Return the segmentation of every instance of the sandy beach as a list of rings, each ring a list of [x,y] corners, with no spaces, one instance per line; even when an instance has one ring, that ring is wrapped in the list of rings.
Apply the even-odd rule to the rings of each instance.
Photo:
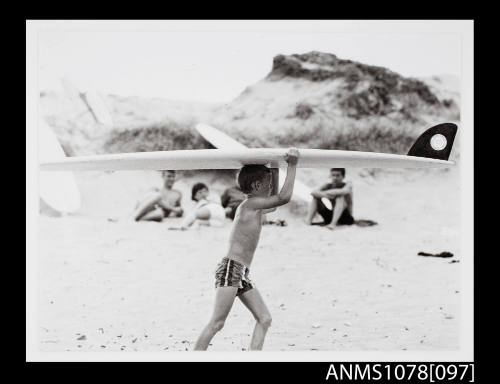
[[[458,169],[425,171],[399,170],[371,173],[367,170],[348,170],[348,178],[354,182],[354,217],[375,220],[380,225],[364,228],[353,226],[331,231],[325,228],[306,226],[301,220],[306,205],[294,203],[280,209],[270,217],[286,219],[287,227],[265,226],[251,269],[251,277],[263,295],[273,316],[273,321],[264,346],[264,350],[281,351],[311,350],[328,351],[453,350],[459,348],[460,300],[459,200],[460,196]],[[160,176],[155,172],[119,172],[113,173],[84,172],[76,174],[84,205],[78,214],[61,217],[39,215],[39,343],[41,351],[146,351],[151,352],[191,350],[199,332],[210,317],[215,293],[213,275],[216,265],[226,252],[231,221],[221,228],[205,227],[184,232],[167,230],[177,219],[156,223],[135,223],[124,219],[136,202],[152,187],[161,185]],[[241,351],[248,347],[254,321],[247,309],[237,300],[223,330],[213,339],[212,351]],[[175,187],[184,192],[183,206],[192,207],[188,192],[191,185],[198,180],[206,182],[215,197],[219,196],[229,181],[210,172],[198,176],[180,177]],[[297,177],[313,186],[326,181],[325,171],[300,169]],[[455,256],[449,259],[416,256],[419,251],[435,253],[449,251]],[[110,217],[118,218],[118,222],[108,221]]]

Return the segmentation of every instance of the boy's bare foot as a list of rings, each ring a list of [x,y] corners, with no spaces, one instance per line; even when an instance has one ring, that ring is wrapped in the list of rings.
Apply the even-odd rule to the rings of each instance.
[[[327,229],[334,230],[338,228],[337,225],[334,225],[330,224],[325,227],[329,228]]]

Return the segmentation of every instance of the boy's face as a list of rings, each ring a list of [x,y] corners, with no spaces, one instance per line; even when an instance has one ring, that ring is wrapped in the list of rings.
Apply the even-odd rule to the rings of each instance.
[[[265,177],[253,183],[253,193],[258,196],[269,196],[272,190],[272,178],[270,173],[265,176]]]
[[[163,176],[164,180],[164,185],[168,187],[172,187],[174,183],[176,178],[176,174],[173,172],[164,172]]]
[[[199,201],[207,198],[209,193],[208,190],[209,189],[203,188],[196,192],[195,197],[196,200]]]
[[[332,184],[336,185],[342,183],[344,178],[344,177],[340,171],[335,170],[330,172],[330,176],[331,178]]]

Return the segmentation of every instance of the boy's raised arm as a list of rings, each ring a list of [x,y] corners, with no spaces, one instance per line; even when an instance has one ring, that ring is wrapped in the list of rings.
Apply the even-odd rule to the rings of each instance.
[[[277,194],[267,197],[255,197],[248,200],[246,204],[248,208],[257,209],[264,209],[271,208],[283,205],[289,202],[292,196],[296,170],[296,166],[298,161],[299,153],[296,148],[291,148],[287,153],[284,160],[288,163],[287,174],[281,191]],[[272,188],[276,191],[277,189]]]
[[[279,168],[271,168],[272,187],[271,196],[276,195],[278,194],[279,182]],[[264,209],[262,213],[268,213],[276,211],[277,207],[272,207],[274,208]]]

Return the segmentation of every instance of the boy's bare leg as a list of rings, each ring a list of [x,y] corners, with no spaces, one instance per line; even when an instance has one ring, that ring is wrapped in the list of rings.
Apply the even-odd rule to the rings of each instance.
[[[234,302],[238,288],[239,287],[218,287],[216,293],[215,305],[213,314],[210,320],[198,338],[194,347],[194,350],[206,350],[208,347],[210,342],[217,332],[223,328],[225,321]]]
[[[312,223],[312,221],[317,211],[318,205],[318,199],[313,197],[309,205],[307,218],[306,219],[306,224],[311,225]]]
[[[239,297],[242,302],[251,312],[256,320],[256,323],[250,345],[250,350],[262,350],[262,349],[267,331],[271,324],[272,318],[270,313],[262,297],[257,289],[255,287],[239,296]]]
[[[337,223],[344,210],[347,206],[347,204],[344,197],[343,196],[339,196],[335,198],[335,203],[333,211],[333,214],[331,223],[327,226],[330,230],[336,228]]]

